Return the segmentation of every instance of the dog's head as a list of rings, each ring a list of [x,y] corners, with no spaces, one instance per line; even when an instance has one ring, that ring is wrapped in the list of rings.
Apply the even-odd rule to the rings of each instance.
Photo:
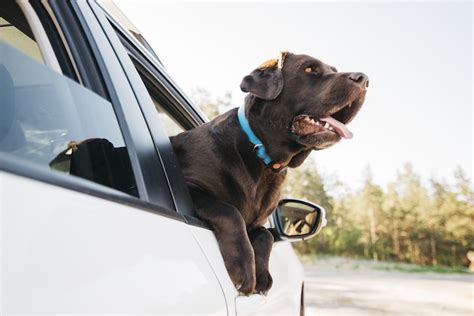
[[[246,100],[255,116],[259,118],[257,128],[263,136],[272,143],[282,145],[286,143],[297,143],[305,149],[324,149],[336,143],[342,138],[351,138],[352,134],[345,125],[353,119],[360,109],[363,103],[368,85],[368,77],[362,73],[348,73],[338,72],[335,68],[307,55],[298,55],[284,52],[278,59],[268,61],[243,78],[241,85],[242,91],[249,93]]]

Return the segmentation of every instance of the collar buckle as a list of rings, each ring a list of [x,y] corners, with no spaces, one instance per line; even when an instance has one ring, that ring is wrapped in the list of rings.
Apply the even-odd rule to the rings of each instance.
[[[255,144],[253,148],[254,151],[258,151],[259,148],[264,146],[262,145],[264,144]]]

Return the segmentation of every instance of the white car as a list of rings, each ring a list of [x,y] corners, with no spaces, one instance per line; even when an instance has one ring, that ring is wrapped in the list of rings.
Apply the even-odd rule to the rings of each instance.
[[[0,2],[0,161],[1,285],[0,314],[75,313],[147,313],[165,315],[297,315],[304,312],[303,295],[303,270],[288,241],[312,237],[324,224],[324,210],[310,203],[293,200],[284,201],[269,223],[276,240],[269,262],[274,284],[268,295],[239,296],[228,275],[214,235],[207,225],[194,216],[193,206],[168,136],[201,125],[207,120],[170,79],[158,58],[137,30],[109,4],[104,6],[93,1],[33,0]]]

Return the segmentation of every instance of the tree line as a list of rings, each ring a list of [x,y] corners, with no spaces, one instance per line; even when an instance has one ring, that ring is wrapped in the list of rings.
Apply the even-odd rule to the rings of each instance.
[[[469,263],[466,257],[467,251],[474,249],[474,195],[469,178],[460,167],[455,170],[451,183],[433,178],[429,180],[429,185],[424,185],[410,163],[406,163],[401,169],[396,179],[384,188],[374,182],[372,173],[369,168],[365,171],[361,189],[350,190],[334,195],[328,194],[328,185],[313,165],[304,166],[300,169],[291,170],[284,195],[307,199],[323,206],[327,212],[328,224],[316,238],[294,244],[297,253],[311,255],[322,254],[340,255],[377,260],[387,260],[430,265],[465,266]],[[343,185],[337,182],[332,187]]]

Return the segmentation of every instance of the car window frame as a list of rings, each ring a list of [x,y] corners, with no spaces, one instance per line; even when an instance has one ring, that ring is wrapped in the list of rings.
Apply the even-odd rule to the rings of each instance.
[[[96,26],[94,31],[82,15],[83,11],[74,3],[51,0],[49,3],[60,28],[63,33],[68,45],[72,43],[77,46],[69,48],[75,58],[74,62],[80,69],[87,70],[80,73],[84,88],[89,89],[99,94],[111,103],[131,160],[133,175],[139,189],[139,197],[135,197],[109,187],[87,180],[42,168],[30,162],[13,160],[9,157],[0,156],[0,170],[4,171],[94,196],[132,206],[137,208],[184,222],[184,218],[171,207],[165,196],[171,197],[171,190],[165,181],[160,182],[159,172],[151,186],[143,177],[145,171],[158,171],[163,169],[154,153],[154,146],[147,129],[137,135],[126,130],[131,123],[139,126],[146,126],[138,106],[134,110],[132,105],[127,104],[128,112],[135,112],[133,123],[129,117],[125,118],[123,108],[124,101],[123,96],[117,96],[117,89],[130,89],[126,82],[115,88],[110,73],[110,66],[104,63],[102,54],[96,46],[97,38],[102,30]],[[159,185],[164,194],[150,194],[148,189],[154,185]],[[84,58],[82,54],[88,54],[89,58]],[[141,139],[141,144],[137,145],[137,139]],[[37,7],[33,7],[36,13]],[[151,154],[149,148],[153,148]],[[80,49],[76,50],[78,44]],[[71,23],[76,25],[71,27]],[[71,21],[71,17],[75,18]]]
[[[111,97],[111,101],[114,107],[128,146],[132,148],[131,152],[135,152],[137,161],[140,165],[139,171],[143,189],[146,195],[140,195],[149,202],[176,211],[172,193],[167,180],[165,168],[157,151],[140,103],[140,96],[124,66],[122,52],[116,49],[113,36],[109,36],[111,31],[106,28],[100,19],[106,18],[91,10],[95,2],[74,1],[69,4],[77,15],[83,27],[85,35],[90,45]]]
[[[52,45],[47,35],[44,27],[41,22],[38,14],[33,7],[33,3],[22,1],[17,1],[16,4],[24,14],[33,34],[33,36],[42,56],[44,63],[57,72],[62,74],[62,70],[57,58],[53,50]]]
[[[155,98],[166,111],[187,130],[200,126],[208,121],[204,114],[192,103],[169,76],[159,60],[131,34],[103,8],[98,4],[90,3],[95,13],[103,16],[101,23],[107,29],[106,34],[116,39],[113,45],[116,51],[122,51],[122,64],[132,84],[140,94],[140,106],[147,122],[159,153],[167,170],[167,176],[175,199],[177,211],[183,215],[189,224],[209,229],[208,225],[196,217],[192,201],[178,161],[170,142],[162,121],[151,98]],[[146,76],[148,86],[152,84],[152,92],[147,87],[141,76]]]
[[[61,70],[60,73],[83,85],[82,79],[79,76],[79,70],[78,70],[68,46],[66,40],[57,20],[48,2],[31,1],[30,4],[37,16],[51,48]]]
[[[116,54],[133,89],[144,118],[152,136],[157,152],[164,167],[168,167],[167,169],[168,173],[173,163],[169,161],[169,157],[171,146],[167,135],[164,130],[164,126],[158,116],[158,114],[147,90],[135,67],[130,58],[129,52],[120,40],[116,32],[112,27],[110,19],[107,18],[104,11],[94,3],[89,3],[105,31],[105,33],[112,45]],[[174,203],[179,205],[175,208],[181,213],[187,213],[183,209],[178,206],[183,203],[183,199],[174,199]],[[168,183],[173,182],[170,176],[166,176]],[[169,148],[165,148],[169,143]]]
[[[163,92],[164,87],[161,81],[144,66],[143,59],[139,60],[137,57],[137,52],[133,53],[126,49],[137,71],[140,75],[143,84],[148,91],[149,97],[157,101],[166,112],[158,112],[154,105],[153,110],[160,114],[168,115],[185,131],[200,126],[202,123],[191,116],[190,112],[185,111],[181,103],[171,95],[165,96]],[[169,181],[176,200],[182,202],[176,207],[180,207],[179,211],[183,214],[189,224],[203,228],[210,229],[208,225],[196,217],[192,200],[178,161],[173,149],[170,148],[171,144],[169,140],[165,143],[158,144],[158,149],[161,153],[168,152],[168,159],[172,165],[177,166],[168,171]],[[165,136],[169,136],[165,128]],[[159,118],[161,124],[163,124],[162,118]]]

